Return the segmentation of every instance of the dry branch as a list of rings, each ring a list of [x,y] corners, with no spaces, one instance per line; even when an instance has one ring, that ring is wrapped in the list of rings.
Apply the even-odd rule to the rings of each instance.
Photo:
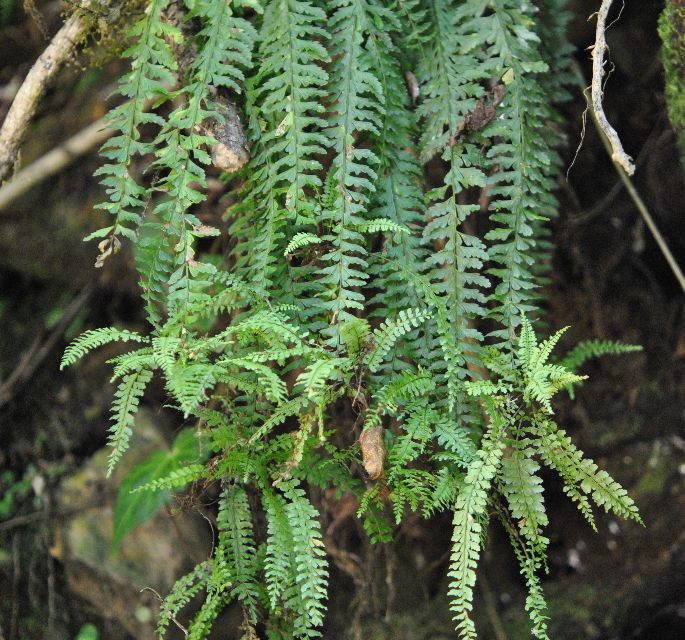
[[[612,151],[611,157],[618,165],[622,167],[629,176],[633,175],[635,168],[632,158],[625,152],[617,132],[608,121],[602,105],[603,93],[604,61],[607,46],[606,39],[606,22],[613,0],[603,0],[597,15],[597,22],[595,44],[592,52],[593,66],[593,73],[591,87],[592,106],[595,118],[610,144]]]
[[[605,129],[602,125],[594,108],[590,110],[590,104],[588,108],[591,114],[592,120],[598,132],[601,141],[613,161],[614,167],[620,179],[653,237],[666,261],[684,293],[685,293],[685,276],[654,220],[645,203],[630,179],[630,175],[624,165],[617,160],[614,148]],[[578,65],[574,63],[573,68],[581,90],[589,103],[586,86],[582,71]]]
[[[0,212],[16,199],[42,181],[60,172],[72,163],[82,155],[87,153],[103,142],[113,134],[113,129],[107,128],[106,118],[102,118],[86,127],[62,144],[50,151],[30,165],[18,172],[12,180],[0,187]]]
[[[11,176],[18,158],[19,149],[29,124],[36,112],[41,98],[62,67],[73,55],[80,39],[89,24],[80,13],[76,12],[69,17],[67,21],[57,33],[30,70],[15,98],[0,131],[0,181],[4,181]]]

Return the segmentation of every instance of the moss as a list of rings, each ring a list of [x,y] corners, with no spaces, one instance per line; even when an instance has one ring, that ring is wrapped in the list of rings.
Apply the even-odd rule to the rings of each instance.
[[[677,133],[681,159],[685,159],[685,2],[681,0],[667,0],[666,5],[660,17],[659,24],[659,34],[663,43],[661,57],[665,72],[665,95],[670,119]]]

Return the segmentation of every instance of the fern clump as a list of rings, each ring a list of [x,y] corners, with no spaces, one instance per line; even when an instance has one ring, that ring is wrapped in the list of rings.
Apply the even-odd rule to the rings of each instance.
[[[191,0],[173,5],[182,15],[171,21],[165,1],[152,0],[130,32],[131,69],[120,82],[121,103],[109,117],[116,134],[102,149],[107,162],[100,170],[114,220],[101,231],[99,267],[125,243],[133,243],[149,330],[147,335],[116,329],[89,330],[66,348],[62,366],[71,365],[92,349],[114,341],[139,343],[137,348],[113,357],[115,391],[109,472],[126,450],[146,387],[156,375],[164,386],[168,403],[195,426],[202,444],[193,456],[167,455],[162,471],[132,492],[178,490],[191,482],[216,483],[220,490],[213,555],[179,580],[161,606],[160,636],[198,593],[205,598],[187,627],[188,638],[206,638],[220,612],[230,601],[241,604],[246,639],[265,628],[269,638],[320,637],[328,598],[327,536],[321,531],[319,490],[349,494],[371,542],[392,542],[394,528],[410,513],[453,513],[449,598],[460,638],[477,638],[472,609],[477,567],[490,520],[496,517],[508,532],[528,590],[527,607],[535,637],[547,638],[545,604],[540,578],[546,567],[548,520],[541,472],[544,465],[560,474],[566,492],[593,526],[592,504],[639,522],[638,511],[625,490],[579,451],[555,421],[553,399],[561,391],[571,391],[586,378],[576,372],[586,358],[636,349],[616,342],[581,343],[563,359],[551,359],[561,331],[539,342],[530,323],[540,316],[550,250],[548,221],[557,211],[552,185],[561,160],[550,126],[560,120],[552,104],[565,96],[570,48],[549,44],[563,40],[562,0],[397,0],[270,0]],[[241,114],[252,156],[246,169],[225,177],[213,163],[214,132],[226,123],[228,99]],[[232,191],[225,214],[230,234],[223,257],[206,250],[219,230],[207,224],[203,207],[210,173],[219,174]]]

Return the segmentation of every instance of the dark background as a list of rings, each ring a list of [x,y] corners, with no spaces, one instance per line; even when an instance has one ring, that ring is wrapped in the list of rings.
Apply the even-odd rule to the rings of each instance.
[[[107,560],[106,529],[110,525],[114,483],[102,482],[102,455],[112,391],[106,359],[116,351],[104,349],[77,368],[60,374],[57,365],[66,340],[84,329],[115,324],[144,330],[131,255],[124,251],[101,271],[92,269],[96,248],[80,239],[100,224],[91,209],[101,193],[92,175],[100,160],[92,153],[28,193],[0,216],[0,639],[73,638],[91,622],[103,638],[148,638],[155,596],[138,588],[150,583],[165,591],[172,576],[209,553],[211,546],[199,511],[211,509],[212,491],[171,505],[151,526],[134,534],[117,558]],[[599,639],[676,640],[685,636],[685,320],[683,294],[619,179],[591,124],[568,178],[559,178],[560,216],[552,223],[556,249],[547,318],[551,328],[572,325],[561,348],[586,338],[615,339],[644,346],[644,352],[588,364],[590,380],[573,401],[561,401],[557,417],[581,448],[631,491],[646,523],[645,529],[598,513],[599,536],[591,531],[551,475],[545,478],[551,541],[550,571],[543,584],[550,603],[550,636],[556,640]],[[364,559],[366,588],[355,588],[355,575],[340,556],[332,568],[329,616],[324,638],[336,639],[362,625],[365,638],[420,640],[454,638],[445,595],[450,518],[426,522],[416,517],[402,525],[395,548],[356,549],[353,528],[347,541]],[[606,112],[638,166],[633,180],[680,264],[685,264],[684,199],[685,178],[665,107],[656,22],[664,3],[654,0],[626,0],[623,15],[608,33],[613,70],[606,86]],[[105,113],[105,95],[122,68],[118,61],[99,61],[96,47],[67,68],[45,98],[23,150],[25,165]],[[493,526],[479,576],[476,613],[483,639],[528,638],[523,587],[504,533]],[[5,2],[11,8],[0,31],[0,119],[7,112],[13,91],[46,43],[38,24],[23,13],[21,3]],[[179,426],[179,417],[158,409],[165,399],[159,387],[148,394],[138,452],[168,439]],[[575,16],[569,32],[581,69],[590,77],[588,48],[594,40],[594,21],[587,21],[599,0],[576,0],[569,3]],[[580,139],[584,99],[576,88],[573,101],[564,105],[567,168]],[[59,27],[59,4],[41,1],[36,4],[50,34]],[[239,637],[231,610],[219,621],[217,638]],[[220,217],[221,207],[213,194],[207,216]],[[344,502],[338,505],[341,527],[346,527]]]

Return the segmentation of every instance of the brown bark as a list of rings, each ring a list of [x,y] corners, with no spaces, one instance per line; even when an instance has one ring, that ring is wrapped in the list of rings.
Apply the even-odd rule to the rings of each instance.
[[[18,159],[19,150],[28,127],[47,88],[54,79],[62,67],[74,54],[81,36],[87,27],[87,21],[78,13],[74,13],[61,28],[30,70],[15,98],[0,131],[0,181],[4,181],[11,176]]]

